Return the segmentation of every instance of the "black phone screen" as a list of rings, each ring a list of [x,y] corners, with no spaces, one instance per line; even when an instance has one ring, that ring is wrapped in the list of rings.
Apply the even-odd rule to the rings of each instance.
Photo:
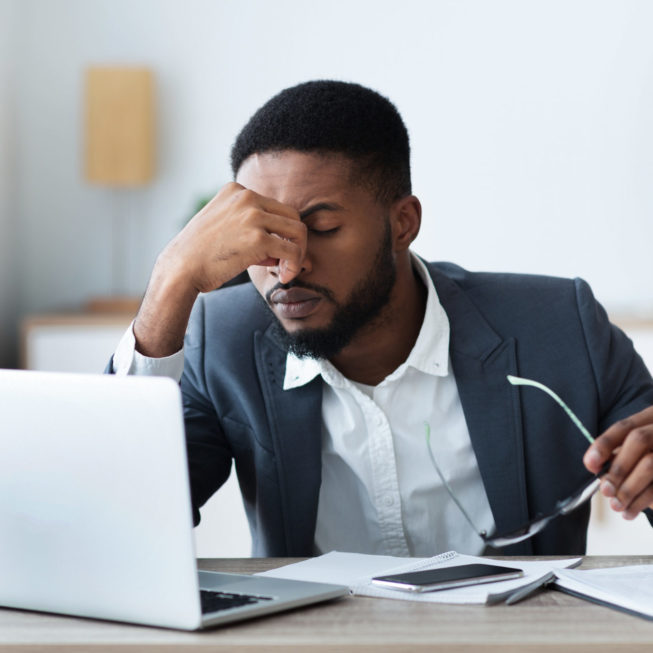
[[[473,584],[517,577],[523,574],[522,570],[518,568],[484,564],[469,564],[389,575],[376,577],[372,579],[375,583],[391,586],[410,588],[436,588],[440,586],[457,586],[465,584]]]

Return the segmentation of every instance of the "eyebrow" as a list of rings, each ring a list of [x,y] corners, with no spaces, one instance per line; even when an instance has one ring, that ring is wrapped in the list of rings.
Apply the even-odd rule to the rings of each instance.
[[[320,211],[335,211],[344,210],[344,207],[336,203],[321,202],[310,206],[299,213],[301,221],[306,219],[313,214]]]

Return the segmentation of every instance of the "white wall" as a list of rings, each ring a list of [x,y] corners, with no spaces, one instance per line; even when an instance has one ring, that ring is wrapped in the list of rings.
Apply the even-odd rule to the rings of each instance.
[[[0,0],[0,367],[14,366],[17,361],[15,328],[17,291],[15,258],[14,254],[16,246],[15,217],[15,153],[14,126],[15,107],[14,102],[14,62],[15,6],[12,0]]]
[[[415,248],[427,257],[454,260],[474,269],[502,269],[585,276],[612,310],[653,312],[653,260],[648,250],[653,238],[653,38],[653,3],[642,1],[575,0],[530,2],[499,0],[438,1],[340,0],[320,4],[301,0],[93,0],[23,0],[17,3],[20,37],[14,47],[19,64],[18,111],[20,300],[22,312],[57,308],[111,290],[110,255],[111,193],[84,184],[81,175],[81,86],[84,67],[91,63],[134,62],[149,64],[158,72],[160,121],[159,175],[153,185],[131,198],[116,198],[117,211],[130,210],[131,235],[136,238],[128,285],[133,292],[142,292],[155,255],[187,216],[197,197],[229,179],[228,148],[248,115],[280,88],[310,78],[329,77],[361,81],[392,97],[402,112],[412,136],[415,191],[424,203],[424,228]]]

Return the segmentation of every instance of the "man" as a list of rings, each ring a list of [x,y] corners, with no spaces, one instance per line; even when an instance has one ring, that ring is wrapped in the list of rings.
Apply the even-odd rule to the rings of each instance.
[[[425,557],[447,549],[481,554],[485,543],[463,516],[465,510],[479,532],[507,531],[550,509],[614,456],[601,490],[628,519],[653,504],[653,380],[627,338],[610,324],[585,282],[521,275],[471,273],[451,264],[425,264],[409,250],[420,228],[421,206],[411,191],[408,135],[399,114],[389,100],[357,84],[317,81],[286,89],[263,106],[240,132],[232,151],[233,183],[227,184],[159,255],[137,319],[117,349],[114,372],[166,374],[182,380],[194,513],[221,486],[235,463],[253,538],[254,556],[308,555],[333,549]],[[588,506],[555,520],[537,536],[503,550],[515,554],[572,554],[585,552]],[[603,433],[589,449],[574,425],[548,396],[531,388],[516,389],[507,382],[508,373],[547,383],[569,403],[593,434]],[[252,282],[212,292],[246,269]],[[449,485],[449,491],[431,462],[431,454]]]

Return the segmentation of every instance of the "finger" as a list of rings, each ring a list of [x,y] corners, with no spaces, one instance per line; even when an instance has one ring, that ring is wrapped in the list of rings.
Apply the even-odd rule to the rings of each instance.
[[[649,488],[653,487],[653,453],[649,452],[638,459],[632,470],[616,490],[616,494],[610,501],[612,508],[618,511],[629,511],[634,508],[633,503],[637,501]],[[635,514],[640,511],[636,509]]]
[[[644,510],[648,508],[653,508],[653,486],[649,486],[648,488],[632,501],[630,505],[622,514],[624,519],[631,520],[635,518]]]
[[[305,224],[291,219],[254,208],[249,210],[238,222],[237,231],[240,241],[260,247],[262,243],[269,247],[267,236],[273,236],[278,239],[293,242],[304,252],[307,244],[307,228]]]
[[[270,234],[276,235],[280,238],[293,242],[298,245],[302,253],[302,258],[305,253],[307,242],[307,237],[308,231],[306,225],[302,222],[291,219],[271,213],[265,212],[260,217],[262,227]]]
[[[256,263],[255,266],[272,267],[278,266],[278,275],[280,283],[287,283],[297,276],[298,272],[291,271],[285,259],[278,259],[268,258],[264,260]]]
[[[611,456],[616,448],[620,446],[631,431],[640,426],[653,423],[653,407],[650,407],[627,418],[621,420],[615,423],[602,434],[596,438],[594,442],[588,449],[584,456],[583,461],[588,470],[597,474],[601,467]]]
[[[250,189],[244,187],[236,182],[231,182],[229,190],[232,201],[240,204],[243,208],[250,207],[257,208],[267,213],[273,214],[287,218],[297,222],[301,222],[299,212],[291,206],[282,203],[272,198],[261,195]]]
[[[293,220],[294,221],[301,223],[301,218],[299,213],[297,210],[290,206],[277,201],[271,198],[259,195],[261,206],[266,212],[282,216]]]
[[[267,267],[271,267],[275,266],[279,264],[279,260],[269,257],[265,259],[257,262],[252,265],[256,266]]]
[[[271,215],[268,218],[266,227],[270,230],[271,235],[292,243],[298,246],[298,251],[293,257],[280,257],[279,261],[274,264],[279,266],[279,280],[283,283],[287,283],[300,274],[306,253],[307,243],[307,229],[304,223],[281,218]],[[295,252],[295,249],[290,249],[291,254]]]
[[[269,257],[265,259],[254,263],[255,266],[270,267],[278,267],[278,275],[280,283],[287,283],[297,276],[301,270],[301,266],[298,267],[290,264],[288,259],[280,259]]]
[[[267,259],[272,259],[276,262],[272,265],[279,265],[280,261],[284,262],[284,270],[291,273],[294,278],[301,270],[301,262],[303,258],[302,250],[298,244],[290,240],[284,239],[279,237],[275,234],[267,234],[267,244],[264,251],[265,256],[259,257],[259,261]],[[279,279],[284,283],[283,279]]]
[[[280,259],[267,258],[254,264],[256,266],[271,267],[278,266],[279,270],[278,273],[279,279],[281,283],[287,283],[297,276],[298,272],[291,272],[285,259],[278,260]]]
[[[279,262],[279,281],[282,283],[288,283],[298,275],[301,270],[294,267],[292,265],[287,259],[281,259]]]
[[[604,475],[601,485],[601,491],[604,496],[611,497],[617,497],[624,507],[628,505],[631,499],[638,494],[653,481],[653,424],[636,428],[629,433],[606,474]],[[647,465],[652,465],[648,469]]]

